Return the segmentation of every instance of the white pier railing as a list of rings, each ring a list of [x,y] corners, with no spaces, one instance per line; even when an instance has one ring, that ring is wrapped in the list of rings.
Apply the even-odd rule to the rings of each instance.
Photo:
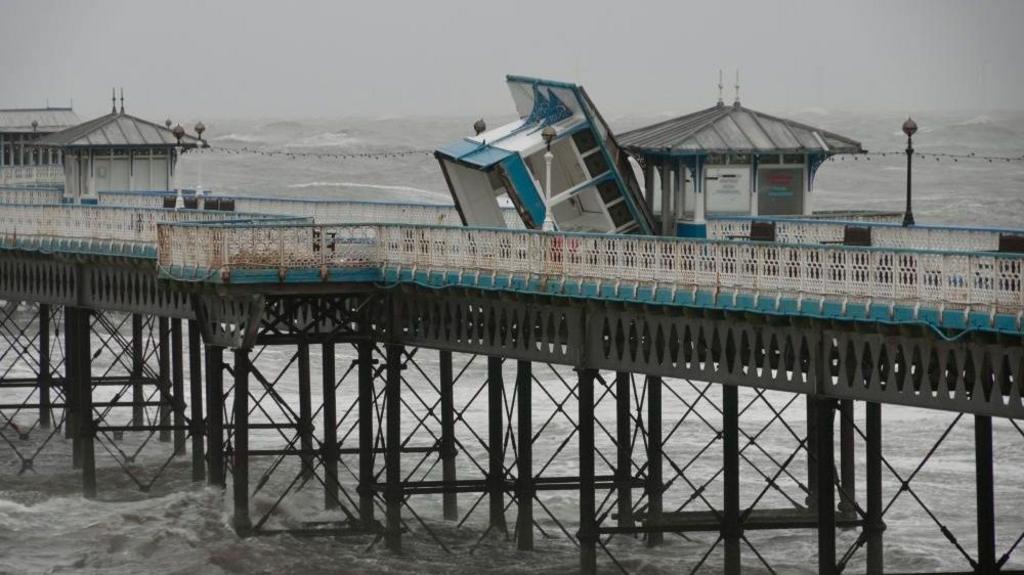
[[[63,196],[63,190],[61,187],[11,186],[0,186],[0,204],[32,204],[36,205],[47,204],[60,204]]]
[[[336,269],[372,267],[448,273],[538,278],[542,281],[587,282],[610,286],[630,282],[657,290],[709,290],[716,294],[743,293],[758,297],[829,298],[863,302],[888,302],[918,306],[973,308],[1019,315],[1024,307],[1024,259],[1015,255],[848,247],[831,245],[802,245],[552,233],[446,227],[386,225],[346,225],[235,226],[187,225],[159,225],[159,265],[164,269],[202,270],[225,278],[238,271],[255,270]]]
[[[230,202],[233,210],[249,213],[310,217],[321,223],[394,223],[449,226],[462,226],[462,221],[454,205],[442,205],[344,200],[310,200],[294,198],[270,198],[247,196],[226,196],[206,195],[201,201]],[[163,207],[164,197],[173,196],[173,192],[161,193],[106,192],[99,194],[100,204],[140,207]],[[523,228],[522,220],[514,209],[505,209],[504,214],[506,226],[515,229]]]
[[[251,221],[253,217],[265,217],[234,213],[138,208],[106,207],[58,204],[54,205],[0,205],[0,237],[5,246],[24,245],[26,241],[63,241],[70,240],[100,245],[115,242],[126,246],[156,248],[158,223],[196,221],[223,221],[227,219]]]
[[[997,251],[1000,247],[1000,237],[1010,235],[1024,236],[1024,230],[1008,230],[947,226],[917,225],[904,227],[898,224],[873,222],[830,221],[813,219],[721,217],[707,220],[707,237],[712,240],[749,239],[751,232],[751,223],[756,222],[774,224],[775,241],[784,244],[842,244],[848,227],[869,228],[871,247],[903,249],[920,249],[969,252]]]
[[[0,185],[33,185],[31,184],[44,185],[63,184],[65,179],[63,166],[57,165],[51,165],[49,166],[8,166],[0,167]]]

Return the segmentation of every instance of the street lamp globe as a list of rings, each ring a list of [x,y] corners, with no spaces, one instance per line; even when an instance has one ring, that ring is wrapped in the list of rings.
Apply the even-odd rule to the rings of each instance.
[[[911,118],[907,117],[909,118],[903,123],[902,128],[903,132],[909,137],[912,137],[916,132],[918,128],[917,124]]]
[[[541,134],[544,141],[548,150],[550,150],[551,145],[557,134],[556,130],[552,126],[548,126],[543,129]]]

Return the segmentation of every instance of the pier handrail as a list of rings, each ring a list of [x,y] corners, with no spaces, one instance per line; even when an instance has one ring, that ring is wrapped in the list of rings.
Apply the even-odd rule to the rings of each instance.
[[[461,226],[462,222],[455,205],[400,202],[291,198],[275,198],[240,195],[207,195],[203,199],[226,200],[233,202],[235,210],[250,213],[290,215],[316,218],[318,222],[343,223],[402,223],[432,225]],[[174,192],[100,192],[99,199],[100,205],[112,205],[150,207],[159,207],[163,205],[163,197],[175,196]],[[522,219],[514,209],[506,208],[501,211],[507,228],[523,229]]]
[[[248,270],[395,268],[444,273],[531,277],[550,282],[593,282],[606,286],[629,282],[655,289],[710,290],[717,293],[742,292],[760,297],[835,298],[852,301],[889,302],[917,306],[976,308],[1017,315],[1024,309],[1024,256],[1006,254],[706,240],[408,225],[219,225],[159,224],[159,266],[164,270],[205,270],[215,281]]]
[[[1001,236],[1024,236],[1024,229],[1009,229],[940,225],[925,225],[903,226],[897,223],[864,221],[828,220],[818,219],[762,216],[758,217],[722,216],[707,219],[707,239],[719,240],[749,237],[752,222],[774,223],[775,241],[784,244],[842,244],[847,227],[869,228],[871,245],[875,247],[901,249],[927,249],[945,251],[978,252],[999,250]]]
[[[4,246],[25,248],[33,244],[75,241],[79,247],[76,251],[88,250],[90,243],[104,253],[110,253],[109,243],[114,242],[130,247],[135,251],[141,247],[155,248],[157,240],[157,224],[163,222],[222,222],[228,219],[251,224],[254,220],[311,222],[309,219],[229,212],[81,205],[46,204],[42,205],[22,204],[0,205],[0,236]]]

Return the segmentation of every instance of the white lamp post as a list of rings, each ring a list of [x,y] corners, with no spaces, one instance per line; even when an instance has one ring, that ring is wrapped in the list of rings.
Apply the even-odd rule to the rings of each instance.
[[[177,173],[177,160],[173,165],[172,173],[176,192],[175,207],[176,210],[184,208],[184,203]],[[177,141],[177,147],[180,152],[181,146],[181,141],[185,134],[184,128],[179,124],[174,127],[172,133]]]
[[[551,189],[551,169],[553,157],[551,150],[551,144],[556,136],[556,131],[553,127],[549,126],[543,129],[542,136],[546,146],[546,151],[544,155],[545,165],[545,183],[544,187],[545,199],[545,216],[542,229],[545,231],[555,231],[555,223],[552,215],[551,198],[552,194]]]
[[[202,180],[202,148],[206,147],[205,141],[203,141],[203,134],[206,129],[205,125],[200,121],[194,127],[200,141],[197,147],[197,155],[196,160],[197,164],[198,178],[195,195],[198,198],[203,195]]]

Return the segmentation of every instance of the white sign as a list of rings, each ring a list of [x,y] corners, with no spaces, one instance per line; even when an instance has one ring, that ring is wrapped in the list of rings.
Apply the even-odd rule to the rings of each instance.
[[[750,166],[741,167],[710,167],[705,170],[705,179],[707,196],[706,205],[707,213],[737,213],[748,214],[750,209]]]

